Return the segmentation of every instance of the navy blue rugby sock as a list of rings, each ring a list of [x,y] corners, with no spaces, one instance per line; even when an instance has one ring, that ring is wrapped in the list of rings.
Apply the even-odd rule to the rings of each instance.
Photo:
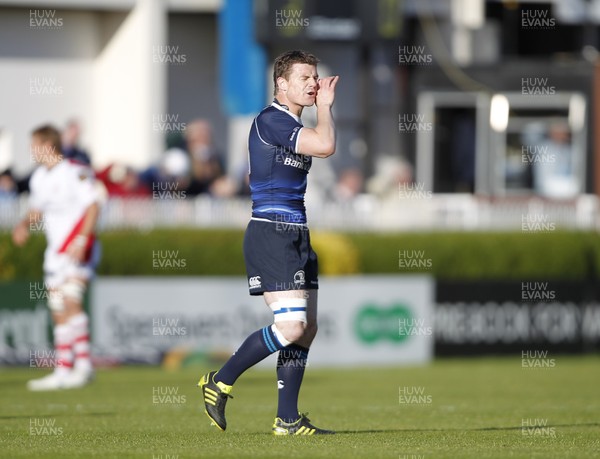
[[[278,402],[278,409],[277,416],[287,423],[293,423],[299,418],[298,407],[298,399],[300,388],[305,370],[309,349],[295,344],[291,344],[279,351],[277,366]]]
[[[252,366],[261,361],[268,356],[284,347],[277,338],[272,329],[272,324],[249,335],[240,347],[217,373],[214,377],[215,382],[222,382],[228,385],[232,385],[242,373]]]

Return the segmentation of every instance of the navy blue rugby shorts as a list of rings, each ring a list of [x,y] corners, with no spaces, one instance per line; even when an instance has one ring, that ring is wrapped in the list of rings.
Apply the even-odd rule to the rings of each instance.
[[[261,295],[265,292],[318,289],[318,263],[317,256],[310,245],[310,234],[307,226],[264,220],[252,219],[247,226],[244,238],[243,248],[250,295]]]

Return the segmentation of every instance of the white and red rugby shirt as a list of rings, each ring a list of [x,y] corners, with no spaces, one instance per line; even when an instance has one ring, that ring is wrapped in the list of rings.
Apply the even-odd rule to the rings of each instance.
[[[71,242],[79,233],[82,225],[86,210],[91,204],[98,201],[98,192],[95,185],[96,179],[93,170],[88,166],[72,160],[65,159],[50,169],[44,166],[38,167],[31,176],[30,183],[30,209],[39,211],[43,213],[43,220],[39,226],[45,233],[47,241],[47,254],[57,254],[64,253]],[[91,250],[96,236],[92,233],[88,241],[86,259],[90,256]]]

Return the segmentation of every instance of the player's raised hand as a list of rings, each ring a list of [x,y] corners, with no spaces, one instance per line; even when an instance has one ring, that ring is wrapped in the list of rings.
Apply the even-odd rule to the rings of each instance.
[[[319,79],[318,84],[319,84],[316,98],[316,106],[326,105],[324,106],[330,105],[329,106],[333,105],[334,100],[335,96],[335,87],[339,79],[339,76],[333,76]]]

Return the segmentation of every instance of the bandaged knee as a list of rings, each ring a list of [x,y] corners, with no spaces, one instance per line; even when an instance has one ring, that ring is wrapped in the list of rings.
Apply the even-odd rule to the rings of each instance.
[[[85,283],[81,281],[74,279],[70,279],[60,286],[60,291],[62,292],[63,296],[70,299],[80,303],[82,301],[85,288]]]
[[[274,321],[275,323],[283,321],[299,321],[307,323],[307,299],[301,298],[284,298],[274,302],[269,305],[274,315]]]

